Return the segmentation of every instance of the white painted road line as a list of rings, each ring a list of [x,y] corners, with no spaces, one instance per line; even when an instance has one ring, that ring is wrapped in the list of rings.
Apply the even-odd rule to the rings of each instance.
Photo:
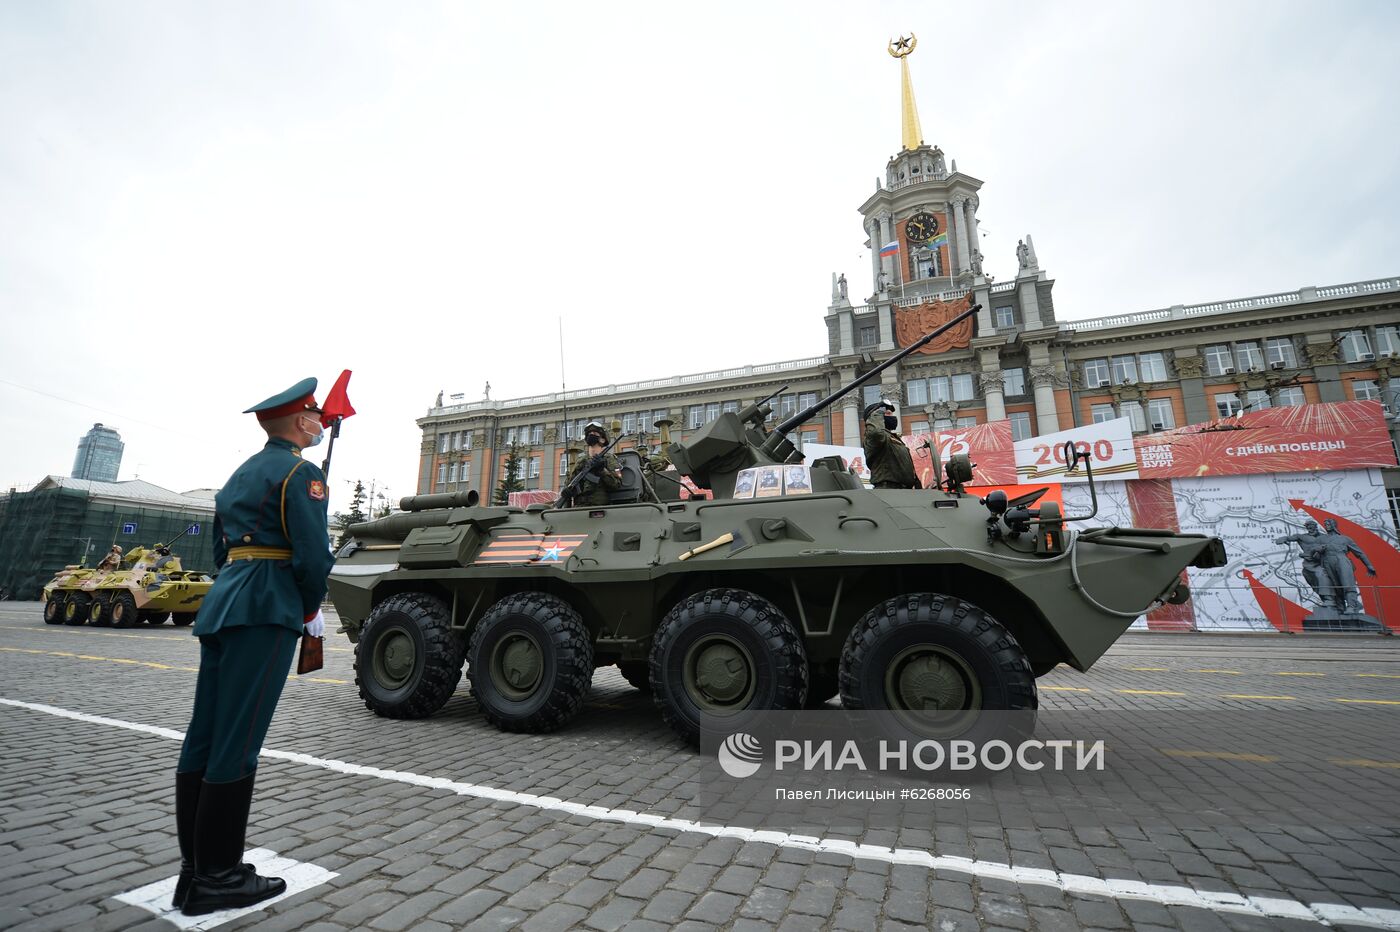
[[[326,883],[338,874],[313,864],[282,857],[269,849],[255,848],[244,853],[244,862],[252,865],[264,876],[282,877],[288,885],[282,894],[249,907],[219,911],[201,916],[187,916],[169,905],[178,879],[174,876],[114,897],[119,901],[145,909],[183,930],[209,930],[243,916],[262,911],[273,904]]]
[[[1269,918],[1313,920],[1324,925],[1341,924],[1400,930],[1400,909],[1359,908],[1339,903],[1308,904],[1284,898],[1249,897],[1238,894],[1197,890],[1186,886],[1094,877],[953,856],[940,856],[924,850],[866,845],[847,841],[736,826],[713,825],[621,809],[613,809],[480,785],[265,748],[260,756],[351,775],[357,775],[601,821],[621,823],[647,829],[662,829],[773,844],[782,847],[840,854],[854,858],[953,872],[980,878],[998,878],[1021,884],[1046,886],[1077,894],[1149,901],[1168,906],[1188,907]],[[0,698],[0,704],[92,724],[108,726],[182,742],[184,735],[175,730],[78,712],[43,704]]]

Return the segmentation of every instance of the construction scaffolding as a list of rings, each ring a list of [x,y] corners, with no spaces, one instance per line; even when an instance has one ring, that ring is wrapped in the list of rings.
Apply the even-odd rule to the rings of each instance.
[[[213,501],[207,509],[183,508],[162,503],[120,502],[95,497],[83,489],[58,487],[11,493],[0,498],[0,586],[16,600],[39,599],[42,588],[63,566],[76,564],[95,565],[115,542],[127,550],[137,546],[151,547],[158,542],[170,542],[193,524],[195,530],[181,538],[174,548],[185,568],[213,572]]]

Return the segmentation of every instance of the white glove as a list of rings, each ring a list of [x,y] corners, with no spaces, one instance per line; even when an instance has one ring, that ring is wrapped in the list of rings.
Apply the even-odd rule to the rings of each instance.
[[[323,637],[325,625],[323,614],[319,609],[315,616],[309,621],[305,623],[305,627],[306,633],[314,637]]]

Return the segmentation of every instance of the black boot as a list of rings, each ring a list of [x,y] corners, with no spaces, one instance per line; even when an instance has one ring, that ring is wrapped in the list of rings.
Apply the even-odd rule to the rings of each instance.
[[[176,772],[176,783],[175,807],[177,835],[181,858],[180,870],[171,906],[177,909],[183,906],[195,869],[195,826],[201,787],[204,771]]]
[[[194,838],[195,872],[182,908],[184,915],[202,915],[219,910],[246,907],[281,894],[287,888],[283,879],[262,877],[241,861],[254,781],[254,775],[228,783],[202,783]]]

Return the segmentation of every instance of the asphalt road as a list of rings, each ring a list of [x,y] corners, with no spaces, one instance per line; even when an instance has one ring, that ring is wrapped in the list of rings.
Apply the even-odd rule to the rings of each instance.
[[[465,679],[444,709],[427,720],[404,722],[374,717],[357,698],[349,643],[331,638],[322,672],[289,680],[266,743],[247,844],[336,874],[245,916],[212,916],[200,927],[315,930],[570,929],[1171,929],[1400,928],[1400,739],[1400,641],[1377,637],[1153,635],[1128,635],[1086,675],[1062,667],[1039,682],[1046,715],[1079,716],[1107,736],[1111,766],[1091,784],[1019,779],[971,788],[971,801],[851,838],[709,821],[694,803],[716,773],[716,762],[675,740],[645,695],[627,686],[615,668],[599,669],[584,714],[558,735],[514,737],[481,721]],[[170,921],[116,897],[173,877],[177,866],[171,779],[194,688],[199,646],[186,629],[46,626],[36,603],[5,603],[0,614],[0,929],[172,929]]]

